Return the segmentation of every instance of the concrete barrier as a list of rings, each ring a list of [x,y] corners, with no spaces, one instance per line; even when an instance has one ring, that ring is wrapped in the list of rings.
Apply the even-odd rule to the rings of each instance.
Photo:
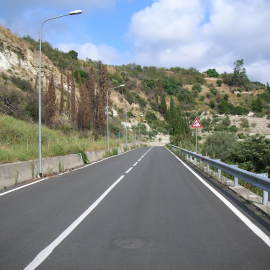
[[[99,151],[87,152],[86,154],[90,163],[91,163],[98,160],[102,159],[105,155],[106,151],[105,150],[101,150]]]
[[[38,164],[36,160],[32,160],[30,161],[20,162],[5,164],[0,165],[0,190],[10,186],[15,185],[22,182],[36,178],[38,173]],[[82,166],[84,163],[80,155],[78,154],[69,154],[71,155],[60,156],[47,158],[43,159],[43,173],[46,175],[54,174],[57,173],[62,172],[68,169],[71,169]]]
[[[38,172],[38,165],[37,160],[31,160],[29,161],[19,162],[4,164],[0,165],[0,190],[20,183],[29,180],[37,178]],[[54,174],[79,167],[84,165],[84,162],[80,154],[71,154],[69,155],[43,158],[43,171],[44,175],[50,175]],[[98,151],[88,152],[86,154],[90,163],[102,159],[105,155],[107,151],[105,150]],[[122,145],[117,148],[119,154],[124,152],[126,146]],[[133,144],[129,144],[128,146],[129,150]]]

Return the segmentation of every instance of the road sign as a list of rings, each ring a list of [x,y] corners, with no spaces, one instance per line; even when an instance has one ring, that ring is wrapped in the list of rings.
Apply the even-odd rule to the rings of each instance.
[[[200,122],[199,118],[195,118],[195,119],[192,124],[191,127],[194,128],[202,128],[202,124]]]

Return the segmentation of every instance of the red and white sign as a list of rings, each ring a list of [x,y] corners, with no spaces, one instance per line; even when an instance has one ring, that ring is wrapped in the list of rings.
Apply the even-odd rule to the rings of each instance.
[[[202,124],[200,122],[199,118],[195,118],[195,119],[192,124],[191,127],[194,128],[202,128]]]

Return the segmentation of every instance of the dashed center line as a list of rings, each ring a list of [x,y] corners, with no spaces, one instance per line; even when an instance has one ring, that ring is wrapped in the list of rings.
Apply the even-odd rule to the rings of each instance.
[[[101,201],[103,201],[108,194],[124,179],[125,175],[122,175],[92,204],[75,220],[53,241],[40,252],[36,255],[36,257],[23,269],[26,270],[34,270],[40,265],[47,259],[57,246],[59,246],[64,239],[73,232],[88,215],[99,205]],[[126,174],[130,172],[134,167],[132,166],[125,172]],[[152,148],[152,147],[140,158],[141,160]]]
[[[139,162],[135,162],[133,165],[134,168],[138,163]]]
[[[127,174],[135,167],[131,167],[124,173]]]

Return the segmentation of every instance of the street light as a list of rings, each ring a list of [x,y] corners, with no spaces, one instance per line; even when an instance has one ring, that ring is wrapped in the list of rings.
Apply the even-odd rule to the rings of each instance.
[[[82,13],[82,11],[80,10],[76,10],[72,11],[67,14],[55,17],[49,18],[43,21],[40,26],[39,37],[39,60],[38,79],[39,80],[38,87],[38,119],[38,168],[38,174],[40,178],[42,175],[43,170],[42,165],[42,128],[41,124],[42,116],[41,108],[42,104],[41,99],[41,79],[42,59],[42,37],[44,24],[49,21],[68,16],[73,15],[78,15]]]
[[[108,92],[109,92],[107,89],[106,101],[107,105],[106,107],[106,111],[107,127],[107,151],[109,151],[110,147],[110,141],[109,143],[110,138],[109,133],[109,99]],[[114,89],[120,88],[125,86],[125,84],[121,84],[121,85],[111,88]]]

